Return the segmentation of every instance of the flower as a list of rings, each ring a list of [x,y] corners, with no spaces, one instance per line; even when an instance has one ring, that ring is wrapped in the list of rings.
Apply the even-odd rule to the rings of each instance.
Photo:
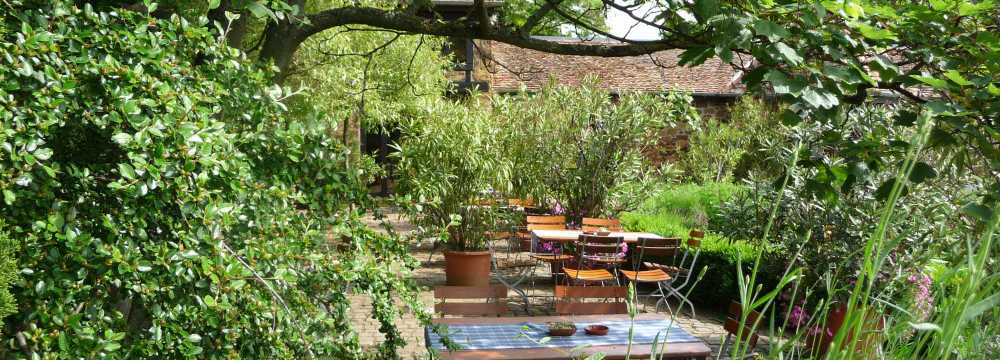
[[[932,280],[928,275],[920,272],[913,272],[906,280],[915,287],[912,292],[913,298],[913,305],[915,309],[915,317],[921,320],[925,320],[930,316],[933,311],[934,305],[934,298],[931,292]]]
[[[788,322],[791,327],[796,328],[800,327],[808,321],[809,317],[808,313],[804,309],[801,305],[795,305],[789,313]]]

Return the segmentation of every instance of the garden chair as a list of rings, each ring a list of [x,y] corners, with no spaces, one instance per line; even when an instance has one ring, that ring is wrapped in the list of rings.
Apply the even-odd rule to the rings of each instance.
[[[522,257],[520,252],[513,245],[517,240],[511,232],[491,232],[489,237],[488,248],[491,254],[491,273],[496,280],[521,297],[523,302],[524,312],[528,312],[529,304],[528,295],[525,290],[521,289],[520,284],[532,276],[539,262],[528,257]]]
[[[620,220],[616,219],[590,218],[582,218],[581,228],[583,232],[592,232],[600,230],[601,228],[605,228],[610,231],[622,231],[623,229]]]
[[[627,305],[625,301],[627,294],[627,288],[620,286],[556,286],[555,291],[556,301],[555,312],[560,315],[582,315],[605,314],[627,314]],[[587,302],[586,299],[600,300],[599,302],[595,301]]]
[[[621,237],[581,234],[576,244],[577,258],[577,268],[564,268],[563,272],[567,279],[567,285],[571,285],[575,282],[586,284],[592,282],[599,282],[614,281],[616,285],[621,285],[616,275],[618,269],[625,261],[625,257],[622,251],[623,238]]]
[[[449,315],[454,316],[500,316],[509,313],[506,303],[507,293],[507,287],[502,285],[491,285],[489,286],[438,286],[434,288],[434,298],[439,301],[434,306],[435,313],[440,313],[442,317]],[[457,299],[485,299],[485,301],[475,302],[448,302]]]
[[[669,285],[675,278],[659,267],[646,267],[643,265],[648,257],[654,257],[660,259],[675,257],[680,247],[680,238],[639,238],[635,247],[632,251],[632,271],[621,269],[621,274],[629,281],[637,284],[642,283],[649,283],[656,284],[657,289],[647,295],[649,297],[660,297],[655,306],[657,313],[660,303],[664,303],[670,311],[670,305],[664,299],[665,287]]]
[[[735,301],[730,302],[727,318],[724,324],[724,329],[728,332],[720,347],[720,354],[725,354],[731,338],[738,336],[741,337],[740,342],[747,342],[749,353],[743,358],[757,358],[758,354],[752,349],[755,349],[759,338],[758,334],[754,331],[753,326],[755,322],[759,319],[761,314],[756,311],[751,311],[747,316],[746,322],[740,334],[740,319],[743,313],[743,309],[740,303]]]
[[[566,220],[565,216],[557,215],[528,215],[526,218],[526,226],[521,228],[517,229],[516,233],[520,241],[522,251],[535,251],[532,248],[532,237],[530,231],[535,229],[556,230],[562,230],[566,229]],[[528,228],[532,225],[536,225],[536,228]]]
[[[662,296],[661,301],[665,301],[671,297],[676,297],[681,303],[681,308],[685,304],[691,306],[692,316],[695,316],[695,310],[693,304],[681,291],[689,284],[701,250],[701,243],[704,236],[704,232],[697,230],[690,231],[685,250],[678,266],[660,264],[646,261],[642,264],[650,268],[658,268],[675,278],[664,288],[665,292],[661,292]]]

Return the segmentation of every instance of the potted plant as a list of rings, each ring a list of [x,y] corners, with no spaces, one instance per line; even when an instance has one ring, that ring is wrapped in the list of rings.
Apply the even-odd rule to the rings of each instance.
[[[404,135],[397,147],[399,181],[397,202],[405,209],[411,221],[418,229],[417,236],[427,235],[435,238],[435,248],[444,245],[447,284],[457,286],[487,286],[490,278],[490,253],[488,249],[488,234],[495,229],[494,224],[498,218],[497,201],[489,201],[493,196],[491,189],[498,188],[497,183],[504,180],[498,169],[504,168],[504,158],[497,155],[493,125],[481,112],[454,103],[436,103],[429,113],[401,124]]]
[[[488,234],[493,228],[497,213],[496,208],[491,206],[466,206],[457,214],[452,214],[450,223],[444,229],[439,238],[443,240],[446,250],[444,251],[446,280],[448,286],[489,286],[491,263],[491,254],[488,250]]]

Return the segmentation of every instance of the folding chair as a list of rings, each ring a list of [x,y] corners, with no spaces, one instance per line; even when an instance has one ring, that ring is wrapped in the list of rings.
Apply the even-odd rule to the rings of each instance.
[[[669,258],[673,258],[679,250],[680,242],[680,238],[639,238],[632,253],[632,260],[633,268],[631,271],[625,270],[619,270],[628,281],[635,283],[655,283],[658,288],[645,296],[652,297],[660,297],[655,306],[657,313],[660,303],[664,303],[670,311],[670,305],[664,299],[665,289],[675,278],[659,267],[645,267],[644,260],[650,257],[654,257],[660,259]]]
[[[572,285],[573,281],[585,283],[596,282],[614,281],[616,285],[621,285],[616,274],[620,265],[625,262],[625,257],[621,255],[623,241],[623,237],[604,236],[581,234],[576,244],[577,256],[577,268],[564,268],[563,272],[567,279],[567,285]]]
[[[743,313],[743,309],[740,303],[735,301],[731,301],[727,318],[724,324],[724,329],[728,332],[720,348],[720,354],[725,354],[731,338],[739,334],[740,338],[738,341],[742,342],[746,342],[749,352],[744,358],[755,358],[759,355],[752,350],[756,348],[759,337],[752,325],[758,320],[761,314],[756,311],[751,311],[748,315],[741,334],[740,334],[740,319]]]
[[[695,316],[695,310],[693,304],[681,291],[689,284],[701,250],[700,246],[704,235],[703,231],[693,230],[689,234],[689,238],[686,243],[687,246],[680,261],[679,266],[675,266],[655,263],[647,261],[643,264],[650,268],[658,268],[675,278],[663,289],[661,301],[667,301],[668,298],[675,297],[681,301],[681,308],[685,304],[689,305],[692,311],[692,316]],[[679,285],[675,285],[680,281],[682,281]]]

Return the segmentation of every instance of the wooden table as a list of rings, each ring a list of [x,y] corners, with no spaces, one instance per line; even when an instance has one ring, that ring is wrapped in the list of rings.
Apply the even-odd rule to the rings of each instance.
[[[612,360],[617,359],[624,359],[628,349],[627,345],[590,346],[574,353],[568,348],[548,348],[477,350],[440,351],[440,359],[453,360],[484,360],[488,359],[525,360],[566,360],[586,357],[587,355],[600,352],[606,355],[604,359]],[[628,315],[587,315],[565,316],[515,317],[449,318],[433,319],[434,324],[458,325],[481,324],[516,324],[526,322],[540,323],[562,321],[574,321],[579,322],[617,320],[628,320]],[[661,349],[657,357],[665,359],[707,359],[711,354],[711,350],[703,341],[661,344]],[[628,356],[632,359],[649,359],[652,351],[652,344],[633,344]],[[635,320],[664,320],[666,315],[662,314],[638,314]]]
[[[580,230],[532,230],[532,235],[540,240],[562,242],[571,242],[576,241],[583,232]],[[636,243],[639,238],[663,239],[664,237],[653,233],[637,232],[611,232],[609,236],[618,236],[623,237],[624,241],[628,243]]]

